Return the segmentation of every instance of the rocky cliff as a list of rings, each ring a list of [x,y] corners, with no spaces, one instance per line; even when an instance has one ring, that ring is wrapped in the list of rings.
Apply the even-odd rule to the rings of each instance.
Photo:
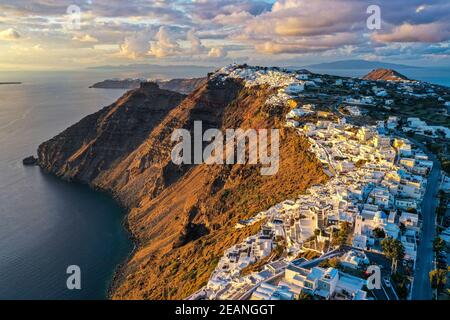
[[[308,143],[292,129],[282,127],[288,107],[270,107],[264,103],[275,91],[267,86],[245,87],[239,79],[218,80],[213,78],[203,82],[188,96],[150,86],[130,91],[113,104],[85,118],[59,135],[38,147],[39,166],[62,178],[79,181],[109,192],[128,209],[127,224],[137,243],[137,248],[130,259],[119,269],[112,291],[112,299],[179,299],[187,296],[205,284],[224,250],[255,231],[250,228],[240,231],[234,228],[236,222],[276,203],[304,192],[309,185],[323,182],[327,179],[315,157],[307,151]],[[271,176],[260,176],[260,165],[174,165],[170,156],[173,145],[171,135],[174,129],[183,128],[192,132],[194,121],[203,121],[203,130],[210,128],[280,128],[280,164],[278,174]]]

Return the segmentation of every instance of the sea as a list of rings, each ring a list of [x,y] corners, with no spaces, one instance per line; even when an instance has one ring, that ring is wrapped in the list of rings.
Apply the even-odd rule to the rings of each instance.
[[[39,167],[23,167],[22,160],[25,156],[34,155],[39,144],[51,138],[83,117],[113,102],[123,94],[125,90],[105,90],[88,88],[93,82],[103,80],[103,74],[78,72],[13,73],[0,73],[0,82],[21,81],[20,85],[0,85],[0,299],[103,299],[107,297],[108,287],[115,269],[131,252],[132,244],[122,223],[125,216],[124,211],[106,195],[95,192],[84,186],[65,182],[41,171]],[[80,289],[69,290],[67,286],[67,268],[73,265],[80,267]]]
[[[112,276],[118,265],[126,260],[134,247],[123,225],[125,211],[108,196],[92,190],[86,186],[62,181],[44,172],[38,167],[24,167],[21,162],[24,157],[35,154],[39,144],[51,138],[80,119],[112,103],[123,94],[126,90],[89,88],[93,83],[112,78],[142,77],[159,79],[163,78],[200,76],[195,70],[176,72],[176,68],[170,68],[170,72],[147,75],[135,71],[111,70],[52,71],[38,72],[0,72],[0,82],[22,82],[22,84],[0,85],[0,299],[106,299]],[[450,69],[412,69],[404,74],[409,77],[438,84],[450,86]],[[73,265],[80,267],[80,289],[68,289],[67,282],[69,276],[66,269]],[[317,72],[348,76],[362,76],[367,70],[342,70],[321,70]]]

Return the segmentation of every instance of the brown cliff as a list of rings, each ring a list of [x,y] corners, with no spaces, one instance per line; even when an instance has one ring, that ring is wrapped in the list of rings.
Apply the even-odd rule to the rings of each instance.
[[[227,80],[223,83],[210,80],[203,83],[184,100],[182,95],[159,89],[148,93],[144,87],[128,93],[112,105],[82,120],[59,135],[40,146],[38,154],[41,167],[59,176],[80,181],[110,192],[128,209],[127,224],[137,242],[137,248],[130,259],[121,269],[115,280],[112,295],[113,299],[145,299],[184,298],[205,284],[224,250],[255,231],[250,228],[239,231],[234,228],[236,222],[276,203],[304,192],[309,185],[323,182],[327,179],[315,157],[307,151],[308,142],[292,130],[282,127],[283,119],[288,110],[282,109],[268,109],[263,102],[274,92],[266,87],[245,88],[238,80]],[[210,128],[280,128],[280,169],[275,176],[261,176],[259,165],[174,165],[169,155],[174,144],[170,138],[174,128],[184,128],[192,131],[195,120],[203,120],[203,130]]]

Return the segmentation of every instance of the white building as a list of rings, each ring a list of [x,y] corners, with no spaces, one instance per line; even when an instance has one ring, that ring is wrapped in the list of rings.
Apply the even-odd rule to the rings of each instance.
[[[299,83],[294,83],[290,84],[284,88],[279,90],[281,90],[283,93],[295,95],[304,91],[305,89],[305,83],[303,82],[297,82]]]

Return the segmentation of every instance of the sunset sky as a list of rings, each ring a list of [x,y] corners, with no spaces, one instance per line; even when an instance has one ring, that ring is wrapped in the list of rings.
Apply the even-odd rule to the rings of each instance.
[[[0,70],[19,70],[76,69],[92,66],[138,63],[210,65],[221,65],[235,61],[253,64],[288,65],[299,65],[344,59],[363,59],[402,63],[413,65],[450,66],[450,0],[419,1],[415,0],[381,1],[339,0],[281,0],[277,1],[261,0],[155,0],[151,1],[137,0],[69,0],[0,0]],[[368,30],[366,22],[369,15],[366,11],[369,5],[379,5],[381,9],[381,30]],[[81,12],[79,24],[74,15],[67,15],[68,8],[78,8]]]

